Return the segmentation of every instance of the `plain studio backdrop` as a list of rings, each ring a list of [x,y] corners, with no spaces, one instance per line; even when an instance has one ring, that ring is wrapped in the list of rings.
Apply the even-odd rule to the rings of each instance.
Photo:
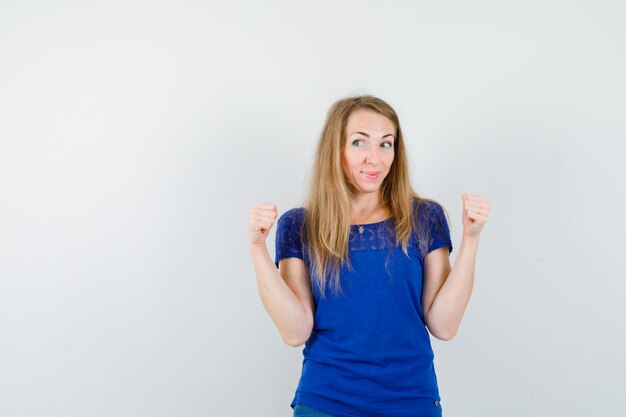
[[[285,345],[262,305],[246,243],[249,206],[255,202],[273,202],[281,213],[303,203],[316,143],[328,108],[334,100],[352,94],[374,94],[389,102],[399,114],[410,157],[412,182],[418,193],[437,200],[448,210],[455,258],[461,235],[461,193],[488,195],[494,206],[481,238],[474,291],[457,336],[447,343],[432,338],[444,416],[622,416],[626,402],[624,235],[624,140],[626,136],[626,7],[622,1],[419,1],[213,2],[191,1],[0,1],[0,417],[169,416],[292,416],[290,405],[301,370],[301,349]],[[275,226],[266,243],[274,255]]]

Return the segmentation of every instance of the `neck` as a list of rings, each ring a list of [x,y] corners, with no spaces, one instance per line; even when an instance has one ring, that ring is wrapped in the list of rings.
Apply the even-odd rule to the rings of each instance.
[[[380,197],[378,193],[369,193],[352,197],[350,204],[351,204],[351,223],[356,224],[371,223],[386,219],[386,210],[380,206]]]

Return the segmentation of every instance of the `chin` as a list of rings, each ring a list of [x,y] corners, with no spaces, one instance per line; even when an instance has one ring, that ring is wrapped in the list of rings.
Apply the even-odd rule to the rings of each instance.
[[[357,190],[363,193],[372,193],[380,191],[380,186],[376,187],[371,187],[371,186],[369,187],[359,187]]]

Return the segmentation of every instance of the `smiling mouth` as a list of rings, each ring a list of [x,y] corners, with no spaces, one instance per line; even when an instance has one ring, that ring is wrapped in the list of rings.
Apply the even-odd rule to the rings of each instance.
[[[381,173],[379,172],[367,172],[363,171],[362,173],[368,178],[373,179],[375,179],[379,177]]]

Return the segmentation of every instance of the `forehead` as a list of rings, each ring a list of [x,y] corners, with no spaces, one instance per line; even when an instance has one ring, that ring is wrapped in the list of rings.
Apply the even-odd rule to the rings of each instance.
[[[357,109],[351,113],[348,119],[346,127],[346,134],[350,135],[355,132],[363,129],[376,132],[393,133],[395,132],[395,127],[392,121],[379,113],[369,109]]]

